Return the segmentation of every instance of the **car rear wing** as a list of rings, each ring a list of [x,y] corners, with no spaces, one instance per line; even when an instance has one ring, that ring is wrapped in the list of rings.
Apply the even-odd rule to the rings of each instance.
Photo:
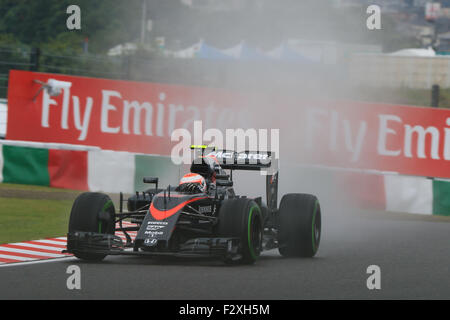
[[[239,152],[223,150],[219,150],[217,151],[208,151],[204,152],[204,157],[210,157],[215,158],[220,165],[223,169],[240,170],[261,170],[271,168],[272,164],[272,160],[273,152],[257,152],[247,151]]]
[[[266,194],[267,204],[270,209],[276,210],[277,206],[278,178],[278,173],[279,165],[274,153],[269,151],[246,151],[240,152],[210,149],[203,149],[203,156],[213,158],[218,162],[222,169],[237,170],[257,170],[266,176]]]

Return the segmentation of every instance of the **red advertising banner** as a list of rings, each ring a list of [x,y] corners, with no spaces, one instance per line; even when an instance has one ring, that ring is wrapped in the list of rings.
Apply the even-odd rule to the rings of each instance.
[[[194,121],[201,120],[204,128],[217,128],[221,130],[232,128],[279,129],[279,146],[272,141],[271,149],[279,152],[281,161],[337,167],[389,171],[410,175],[450,178],[450,110],[358,102],[314,100],[310,101],[294,96],[287,97],[278,93],[241,93],[209,88],[188,87],[162,84],[98,79],[20,71],[11,71],[9,80],[7,139],[65,143],[98,146],[104,149],[153,154],[170,155],[174,144],[170,139],[173,129],[186,128],[192,131]],[[36,80],[45,83],[57,80],[64,87],[58,96],[52,96],[45,90],[38,92],[41,86]]]
[[[430,108],[356,102],[317,102],[298,109],[298,115],[299,123],[296,144],[301,146],[296,156],[303,162],[311,164],[395,172],[402,174],[411,175],[450,178],[450,110]]]
[[[238,125],[244,117],[232,101],[236,101],[236,96],[221,90],[179,86],[162,84],[100,79],[12,70],[9,77],[8,104],[8,125],[6,139],[76,144],[100,147],[104,149],[169,155],[172,147],[170,140],[171,132],[177,128],[191,129],[195,120],[202,120],[204,127],[224,128]],[[43,83],[49,83],[57,81],[55,88],[61,88],[59,96],[53,96],[46,90],[39,91]]]

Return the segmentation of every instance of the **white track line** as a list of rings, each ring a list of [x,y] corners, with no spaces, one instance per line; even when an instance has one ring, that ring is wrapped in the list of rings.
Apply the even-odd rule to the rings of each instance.
[[[5,267],[12,267],[28,265],[41,263],[45,263],[56,262],[65,261],[78,260],[77,258],[70,256],[66,256],[63,258],[53,258],[42,260],[38,260],[22,262],[17,262],[5,263],[0,265],[0,268]]]
[[[35,258],[21,257],[12,255],[0,254],[0,258],[11,259],[11,260],[26,261],[36,260]]]

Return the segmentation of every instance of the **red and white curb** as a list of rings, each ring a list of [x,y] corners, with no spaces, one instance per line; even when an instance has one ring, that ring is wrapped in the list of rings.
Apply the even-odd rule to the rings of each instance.
[[[39,240],[5,244],[0,245],[0,265],[15,263],[28,262],[42,260],[70,257],[73,255],[66,253],[62,253],[62,250],[66,249],[67,241],[66,237],[56,237],[54,238],[50,238]],[[137,231],[129,231],[128,233],[133,241],[137,234]],[[126,242],[126,236],[121,232],[115,232],[124,242]],[[135,226],[135,224],[123,221],[123,227]]]

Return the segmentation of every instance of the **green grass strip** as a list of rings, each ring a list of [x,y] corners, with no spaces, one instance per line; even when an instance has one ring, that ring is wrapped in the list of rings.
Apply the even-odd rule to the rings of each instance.
[[[18,242],[41,239],[51,237],[65,236],[68,230],[68,224],[73,201],[61,200],[26,199],[20,198],[0,198],[0,243],[5,243]]]

